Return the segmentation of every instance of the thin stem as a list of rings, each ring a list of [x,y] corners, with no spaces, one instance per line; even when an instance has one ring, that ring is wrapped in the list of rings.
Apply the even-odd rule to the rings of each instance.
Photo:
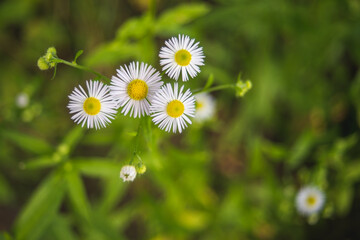
[[[131,159],[129,164],[131,165],[133,162],[135,157],[138,156],[139,140],[139,138],[142,126],[143,120],[143,118],[140,118],[140,119],[138,127],[137,132],[134,138],[134,146],[133,153],[131,157]]]
[[[149,9],[149,13],[153,20],[154,18],[155,20],[156,12],[156,0],[150,0]]]
[[[226,84],[218,86],[205,89],[198,89],[193,91],[194,94],[198,94],[204,92],[211,92],[220,90],[228,88],[235,88],[235,85],[233,84]]]
[[[59,58],[52,58],[58,63],[62,63],[69,66],[85,71],[89,72],[104,80],[107,80],[105,81],[110,82],[110,79],[107,77],[95,71],[90,68],[80,65],[76,63],[67,61]]]

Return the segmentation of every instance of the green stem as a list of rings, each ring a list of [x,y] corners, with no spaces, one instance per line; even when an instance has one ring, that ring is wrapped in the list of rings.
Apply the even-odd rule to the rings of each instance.
[[[155,20],[156,12],[156,0],[150,0],[149,7],[149,13],[153,20],[154,18]]]
[[[205,89],[198,89],[193,91],[194,94],[197,94],[205,92],[211,92],[220,90],[230,88],[235,88],[235,84],[226,84],[218,86]]]
[[[138,127],[137,132],[134,138],[134,146],[133,153],[131,157],[131,159],[129,163],[131,165],[133,162],[135,157],[138,156],[139,140],[139,138],[142,126],[144,116],[142,119],[141,117],[139,123]]]
[[[54,61],[58,63],[62,63],[69,66],[79,69],[84,71],[89,72],[95,75],[99,78],[104,80],[108,82],[110,82],[110,79],[107,77],[89,68],[78,64],[74,62],[70,62],[59,58],[53,58]]]

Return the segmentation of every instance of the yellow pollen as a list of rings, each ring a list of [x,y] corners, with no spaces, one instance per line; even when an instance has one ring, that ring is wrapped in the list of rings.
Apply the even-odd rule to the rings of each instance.
[[[184,105],[181,101],[177,100],[174,100],[169,103],[168,102],[167,108],[166,110],[168,115],[171,117],[176,118],[182,115],[184,111]]]
[[[306,201],[308,202],[306,203],[310,206],[313,206],[316,202],[316,198],[313,196],[309,196]]]
[[[89,115],[95,115],[99,113],[101,109],[101,104],[99,100],[93,97],[90,97],[86,99],[83,105],[84,111]]]
[[[135,79],[128,84],[127,88],[127,92],[130,97],[131,98],[135,100],[140,100],[145,99],[148,93],[148,87],[145,81],[139,79]]]
[[[192,57],[189,51],[185,50],[186,49],[182,49],[178,51],[175,54],[175,60],[177,64],[181,66],[185,66],[189,65],[190,61],[191,61]]]

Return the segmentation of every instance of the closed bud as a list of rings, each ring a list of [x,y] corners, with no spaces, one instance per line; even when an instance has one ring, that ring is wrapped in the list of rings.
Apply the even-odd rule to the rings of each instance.
[[[251,81],[248,80],[244,82],[242,80],[238,80],[236,84],[236,96],[238,97],[242,97],[252,88],[252,84]]]
[[[40,70],[46,70],[50,68],[48,67],[50,67],[48,63],[44,58],[45,57],[40,57],[37,62],[37,66],[38,66]]]
[[[146,171],[146,166],[143,164],[139,164],[136,166],[136,170],[138,174],[144,174]]]
[[[55,48],[56,47],[51,47],[47,49],[47,54],[52,54],[50,55],[56,56],[57,52]]]

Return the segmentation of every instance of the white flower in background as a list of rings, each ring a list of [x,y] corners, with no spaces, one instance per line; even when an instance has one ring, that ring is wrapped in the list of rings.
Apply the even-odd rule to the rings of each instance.
[[[116,103],[110,95],[108,86],[98,81],[86,81],[87,93],[79,84],[79,89],[75,88],[69,96],[70,101],[67,107],[68,107],[72,115],[71,119],[76,123],[82,125],[82,128],[86,124],[87,128],[94,128],[98,129],[102,127],[106,127],[112,121],[109,119],[114,119],[114,115],[117,113],[116,108]]]
[[[169,83],[165,85],[158,91],[153,100],[150,109],[152,118],[154,123],[159,126],[159,128],[169,132],[170,132],[172,128],[173,133],[180,132],[187,127],[187,125],[192,123],[189,117],[194,117],[195,111],[195,99],[189,89],[183,94],[184,85],[179,90],[177,82],[174,85],[174,89]]]
[[[16,97],[16,106],[19,108],[24,108],[28,106],[29,102],[29,97],[27,93],[21,92],[23,93],[19,93]]]
[[[199,65],[200,66],[204,65],[204,60],[205,56],[203,54],[202,47],[198,46],[199,42],[195,43],[195,39],[191,39],[187,36],[183,35],[179,35],[178,39],[174,37],[164,42],[166,46],[162,47],[159,54],[160,60],[160,64],[163,68],[162,69],[164,72],[166,69],[166,73],[170,78],[178,80],[181,72],[183,82],[184,81],[188,81],[189,77],[194,78],[200,71]]]
[[[123,180],[123,182],[128,181],[133,181],[136,177],[137,174],[136,169],[134,166],[130,165],[126,165],[122,167],[120,173],[120,178],[124,179]]]
[[[215,110],[215,101],[213,97],[210,94],[206,93],[195,94],[196,104],[196,113],[194,119],[194,120],[198,122],[202,122],[210,119],[214,116]]]
[[[129,66],[121,67],[117,71],[117,76],[113,76],[111,80],[111,94],[120,107],[123,107],[122,112],[126,116],[130,111],[130,117],[134,116],[135,118],[147,115],[149,115],[150,105],[152,99],[156,92],[159,90],[163,83],[161,79],[160,73],[151,66],[143,63],[139,64],[139,62],[132,62]]]
[[[302,214],[308,216],[315,213],[319,212],[322,208],[325,202],[325,197],[323,192],[316,187],[311,186],[307,186],[301,189],[300,189],[296,197],[296,206],[298,211]]]

